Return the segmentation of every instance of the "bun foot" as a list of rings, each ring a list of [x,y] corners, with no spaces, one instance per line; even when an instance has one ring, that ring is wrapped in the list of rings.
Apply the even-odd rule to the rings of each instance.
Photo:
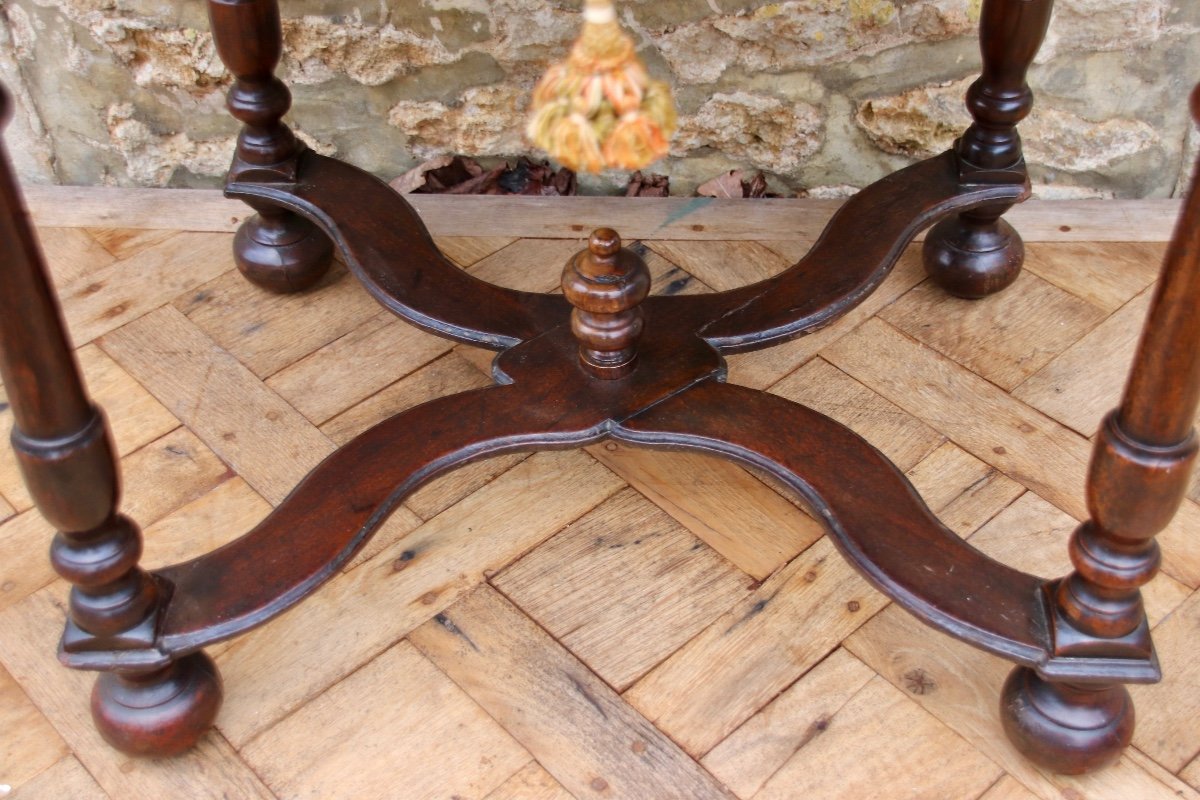
[[[1010,674],[1001,693],[1001,716],[1007,736],[1021,753],[1032,761],[1054,772],[1065,774],[1080,774],[1098,769],[1116,760],[1131,740],[1135,722],[1134,706],[1126,688],[1120,684],[1084,687],[1045,681],[1029,668],[1017,667]]]
[[[160,757],[177,755],[191,748],[213,725],[223,698],[222,683],[215,663],[202,651],[184,657],[159,670],[137,674],[101,673],[92,692],[92,714],[96,727],[105,740],[115,748],[130,755]]]
[[[969,299],[978,299],[997,292],[1012,284],[1019,275],[1024,259],[1024,244],[1018,233],[1008,222],[992,214],[981,218],[969,212],[944,219],[930,230],[924,242],[923,259],[926,271],[935,282],[950,294]]]
[[[236,233],[234,243],[234,258],[239,269],[246,278],[256,285],[275,293],[294,293],[310,288],[324,276],[330,266],[333,254],[331,241],[309,221],[293,213],[273,208],[262,208],[259,213],[245,220]]]

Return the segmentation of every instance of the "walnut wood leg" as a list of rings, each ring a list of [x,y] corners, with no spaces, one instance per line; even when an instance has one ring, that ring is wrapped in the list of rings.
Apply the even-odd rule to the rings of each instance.
[[[59,532],[51,545],[51,560],[57,572],[71,583],[68,626],[62,642],[64,653],[134,650],[145,651],[154,645],[158,619],[169,588],[137,565],[143,548],[140,532],[132,522],[118,513],[119,485],[118,467],[106,421],[87,397],[54,295],[15,185],[6,153],[0,151],[0,244],[6,257],[0,262],[4,291],[0,292],[0,375],[7,389],[14,419],[12,444],[31,496],[41,513]],[[189,747],[211,726],[220,703],[221,687],[214,668],[200,669],[205,656],[199,655],[174,663],[164,658],[154,671],[142,670],[138,692],[119,692],[127,677],[103,676],[97,684],[93,705],[96,723],[107,739],[130,753],[166,755]],[[0,89],[0,123],[7,119],[10,99]]]
[[[1057,772],[1077,774],[1099,768],[1117,757],[1131,740],[1135,719],[1133,703],[1127,689],[1121,684],[1091,686],[1056,683],[1044,680],[1034,670],[1027,667],[1016,667],[1010,674],[1003,688],[1001,698],[1002,720],[1006,734],[1018,749],[1029,758]]]
[[[99,676],[92,694],[92,715],[98,730],[108,743],[117,749],[133,755],[162,756],[174,755],[189,749],[210,728],[222,702],[222,685],[215,663],[202,651],[181,658],[160,669],[128,673],[106,672]]]
[[[333,243],[309,221],[293,213],[265,203],[252,203],[258,213],[245,220],[235,235],[233,250],[236,265],[245,277],[260,287],[279,293],[299,292],[312,287],[325,275],[332,261]]]
[[[1030,112],[1034,99],[1024,77],[1046,33],[1054,0],[984,0],[980,31],[983,66],[982,75],[967,91],[967,106],[975,120],[956,145],[962,182],[1022,183],[1027,179],[1017,124]],[[931,278],[949,292],[960,297],[980,298],[1005,288],[1018,277],[1024,258],[1024,246],[1016,230],[1000,217],[1011,207],[1010,203],[976,209],[942,221],[929,232],[924,243],[924,265]]]
[[[1200,400],[1200,318],[1193,312],[1200,295],[1200,189],[1193,183],[1171,243],[1120,407],[1105,419],[1096,441],[1088,478],[1087,497],[1091,519],[1076,530],[1069,545],[1075,571],[1053,586],[1055,655],[1067,657],[1153,660],[1153,652],[1140,590],[1157,572],[1161,555],[1154,538],[1169,523],[1184,498],[1198,450],[1193,423]],[[1134,713],[1125,687],[1112,683],[1053,684],[1019,667],[1005,687],[1002,709],[1006,729],[1017,747],[1033,760],[1061,772],[1080,772],[1095,768],[1117,757],[1132,736]],[[1191,96],[1193,116],[1200,121],[1200,86]]]
[[[228,106],[233,116],[244,124],[227,181],[293,184],[297,181],[297,159],[305,147],[281,120],[292,104],[289,90],[273,73],[281,56],[282,34],[277,0],[208,0],[210,20],[218,53],[236,80],[229,93]],[[243,222],[234,241],[234,258],[240,270],[252,282],[271,291],[283,293],[301,291],[314,285],[325,274],[332,260],[332,243],[309,221],[289,211],[262,202],[250,204],[259,212]]]

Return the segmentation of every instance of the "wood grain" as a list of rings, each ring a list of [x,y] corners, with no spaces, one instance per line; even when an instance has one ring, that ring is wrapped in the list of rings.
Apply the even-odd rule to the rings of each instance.
[[[716,620],[625,693],[629,702],[694,756],[701,757],[832,650],[843,638],[887,603],[837,555],[828,539],[823,539],[806,550],[754,592]]]
[[[740,797],[751,797],[799,751],[813,740],[825,734],[838,720],[838,714],[848,701],[875,677],[875,673],[840,647],[778,696],[715,747],[702,759],[702,763]]]
[[[285,401],[254,378],[251,372],[174,308],[164,307],[126,326],[105,339],[102,347],[271,503],[278,503],[307,472],[334,449],[332,443]]]
[[[0,667],[0,730],[6,732],[0,740],[0,783],[18,788],[69,755],[69,748],[42,713],[34,706],[21,687],[4,668]]]
[[[0,736],[0,778],[22,798],[301,797],[365,800],[426,795],[561,800],[567,797],[673,796],[969,797],[987,800],[1196,797],[1200,766],[1193,660],[1200,564],[1200,510],[1190,500],[1163,539],[1164,573],[1144,590],[1166,681],[1134,690],[1140,722],[1135,747],[1111,771],[1085,779],[1065,779],[1033,769],[1007,746],[995,715],[995,696],[1007,666],[918,625],[885,602],[845,565],[815,524],[775,483],[723,461],[607,443],[580,453],[504,456],[455,471],[416,492],[325,590],[260,632],[216,647],[231,695],[217,732],[177,765],[118,758],[95,737],[85,711],[91,676],[66,672],[53,662],[65,591],[44,560],[50,529],[32,512],[9,455],[0,455],[0,665],[0,724],[22,736]],[[119,215],[152,214],[135,202],[125,209],[80,205],[79,218],[44,233],[44,245],[81,333],[78,354],[93,392],[110,413],[126,473],[126,504],[145,526],[147,564],[184,560],[233,539],[260,520],[303,471],[298,463],[419,402],[488,383],[492,353],[442,345],[381,313],[340,269],[312,295],[279,299],[244,286],[228,259],[229,236],[186,233],[206,209],[181,207],[179,228],[123,228]],[[880,289],[843,320],[784,346],[730,357],[731,381],[784,392],[846,421],[901,462],[922,496],[955,531],[997,558],[1045,576],[1068,569],[1063,541],[1082,512],[1082,481],[1097,417],[1115,398],[1163,244],[1100,240],[1150,237],[1168,218],[1135,220],[1136,206],[1093,204],[1027,204],[1010,214],[1030,243],[1025,290],[962,306],[925,286],[917,249],[910,249]],[[572,206],[549,204],[544,219],[519,219],[521,204],[488,206],[497,216],[472,223],[496,237],[440,237],[452,259],[481,277],[538,290],[554,290],[563,262],[598,221],[628,222],[627,240],[661,227],[671,241],[631,244],[646,259],[660,295],[711,291],[687,265],[720,286],[746,282],[798,259],[813,241],[803,220],[783,239],[764,240],[758,227],[796,213],[790,201],[725,209],[681,199],[657,207],[591,197]],[[499,234],[502,222],[539,231],[543,242]],[[453,210],[449,226],[467,226],[466,205],[435,199]],[[479,653],[437,619],[440,613],[470,636]],[[209,210],[245,208],[208,194]],[[0,434],[12,425],[0,387]],[[227,232],[235,224],[214,215],[205,224]],[[928,765],[950,762],[941,784]]]
[[[700,631],[716,616],[752,591],[753,581],[697,539],[654,504],[629,488],[605,501],[566,530],[492,578],[491,583],[613,688],[622,691]],[[621,591],[614,594],[611,575],[623,575]]]
[[[1065,796],[1087,800],[1115,800],[1134,797],[1159,798],[1178,797],[1177,793],[1127,755],[1109,769],[1077,778],[1044,772],[1020,756],[1004,736],[1000,734],[998,704],[994,701],[1009,667],[1008,663],[928,630],[894,606],[882,612],[848,639],[845,646],[854,654],[1042,799],[1059,800]]]
[[[227,684],[227,706],[217,725],[235,744],[242,745],[422,623],[436,615],[483,580],[485,572],[494,571],[551,536],[620,488],[621,482],[583,453],[570,452],[535,455],[402,538],[364,563],[329,582],[318,594],[290,613],[238,640],[219,661]],[[296,648],[289,643],[304,641],[313,629],[324,630],[321,648]],[[345,615],[347,607],[355,607],[357,614]]]
[[[1012,392],[1013,396],[1085,436],[1091,437],[1098,430],[1103,416],[1117,406],[1149,306],[1151,293],[1148,288],[1128,302],[1060,355],[1026,380]]]
[[[732,797],[719,783],[565,650],[494,591],[483,586],[414,632],[411,639],[419,648],[520,741],[559,782],[576,797],[695,799]]]
[[[108,796],[75,757],[67,756],[29,781],[16,787],[20,790],[20,800],[59,800],[64,797],[73,800],[108,800]]]
[[[1155,634],[1156,647],[1164,672],[1163,683],[1131,688],[1139,713],[1139,725],[1135,732],[1135,746],[1171,772],[1179,772],[1200,753],[1200,668],[1195,659],[1196,632],[1200,627],[1200,595],[1193,594],[1169,617],[1156,627]]]
[[[132,759],[111,749],[93,728],[87,701],[94,676],[61,668],[54,656],[65,611],[58,586],[28,596],[23,602],[0,613],[0,630],[4,630],[4,646],[0,648],[0,662],[23,688],[40,712],[46,715],[79,761],[110,797],[183,797],[218,800],[233,798],[252,800],[274,800],[274,796],[221,735],[211,732],[187,755],[167,760]]]
[[[823,535],[824,528],[743,468],[716,457],[692,453],[656,452],[611,442],[587,448],[591,454],[712,548],[752,577],[762,581]]]
[[[573,198],[455,197],[440,195],[411,195],[407,196],[435,236],[579,237],[602,220],[633,238],[736,240],[815,239],[840,200],[766,200],[752,204],[706,198],[639,198],[634,202],[621,198],[583,197]],[[233,232],[248,213],[243,204],[223,198],[218,190],[168,190],[26,185],[23,189],[29,209],[37,226],[92,226]],[[1030,201],[1009,214],[1027,241],[1164,241],[1169,237],[1179,208],[1179,200],[1082,201]]]
[[[869,795],[885,781],[892,787],[889,796],[897,798],[974,798],[1001,776],[1001,769],[882,678],[875,676],[841,708],[827,729],[800,749],[754,796],[763,800],[784,800],[797,797],[860,798]],[[881,727],[906,731],[904,740],[878,735]]]
[[[1011,390],[1083,336],[1104,319],[1105,312],[1027,272],[1023,272],[1011,289],[982,302],[947,298],[933,282],[923,283],[881,312],[880,317],[909,336],[943,354],[1004,389]]]
[[[483,797],[529,761],[529,754],[497,723],[406,641],[390,648],[243,748],[247,760],[280,797],[306,798],[403,796],[417,800],[451,797]],[[369,753],[371,769],[363,769],[363,753]],[[419,738],[409,735],[414,729],[424,732]]]

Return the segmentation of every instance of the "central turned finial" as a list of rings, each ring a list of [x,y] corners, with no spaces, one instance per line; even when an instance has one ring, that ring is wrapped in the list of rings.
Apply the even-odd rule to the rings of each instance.
[[[638,255],[621,247],[622,241],[615,230],[603,228],[592,232],[587,250],[578,253],[568,261],[563,273],[562,288],[569,302],[575,307],[571,317],[572,330],[580,344],[580,358],[585,368],[598,379],[616,379],[626,376],[634,369],[637,353],[637,343],[643,329],[643,312],[639,305],[648,295],[651,282],[648,267]]]

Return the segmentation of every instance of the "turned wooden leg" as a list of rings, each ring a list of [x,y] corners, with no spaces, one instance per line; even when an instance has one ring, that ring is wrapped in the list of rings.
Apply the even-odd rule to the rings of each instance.
[[[273,73],[281,56],[282,38],[277,0],[209,0],[208,7],[211,25],[218,53],[236,80],[229,94],[228,106],[233,116],[244,124],[228,178],[229,182],[295,183],[297,163],[304,146],[281,120],[292,104],[289,90]],[[325,274],[332,260],[332,242],[308,220],[264,202],[252,204],[258,213],[242,223],[234,242],[234,258],[241,272],[255,284],[275,292],[297,292],[311,287]]]
[[[0,261],[0,375],[6,387],[14,419],[12,443],[29,491],[40,512],[59,531],[51,546],[51,560],[57,572],[71,583],[68,627],[63,639],[64,654],[125,650],[145,652],[153,646],[166,588],[138,565],[143,545],[138,527],[118,513],[119,480],[117,463],[106,421],[88,399],[45,268],[17,190],[6,153],[0,151],[0,245],[5,255]],[[215,670],[202,654],[126,676],[105,675],[98,681],[93,699],[94,718],[101,733],[113,744],[130,753],[169,755],[191,746],[213,724],[221,700],[221,686]],[[9,98],[0,88],[0,124],[8,118]],[[139,680],[137,693],[123,690],[128,680]]]
[[[1045,35],[1054,0],[984,0],[980,29],[983,66],[981,77],[967,90],[967,106],[975,120],[956,145],[960,166],[960,179],[964,182],[1025,182],[1026,173],[1017,125],[1031,110],[1034,98],[1024,78]],[[945,290],[960,297],[979,298],[1000,291],[1017,279],[1024,259],[1024,244],[1015,229],[1000,217],[1011,205],[981,207],[946,219],[933,227],[926,237],[923,253],[926,271]]]
[[[1153,653],[1140,589],[1157,571],[1161,555],[1154,538],[1170,522],[1185,495],[1198,447],[1193,424],[1200,396],[1200,317],[1193,312],[1200,297],[1200,192],[1194,182],[1175,231],[1121,404],[1101,425],[1089,471],[1087,493],[1090,520],[1076,530],[1069,545],[1074,572],[1053,586],[1055,654],[1065,657],[1150,659]],[[1118,756],[1132,736],[1134,715],[1125,687],[1110,683],[1054,684],[1018,667],[1006,685],[1002,707],[1006,730],[1016,745],[1033,760],[1061,772],[1081,772],[1098,767]],[[1192,95],[1192,113],[1200,121],[1200,86]]]

